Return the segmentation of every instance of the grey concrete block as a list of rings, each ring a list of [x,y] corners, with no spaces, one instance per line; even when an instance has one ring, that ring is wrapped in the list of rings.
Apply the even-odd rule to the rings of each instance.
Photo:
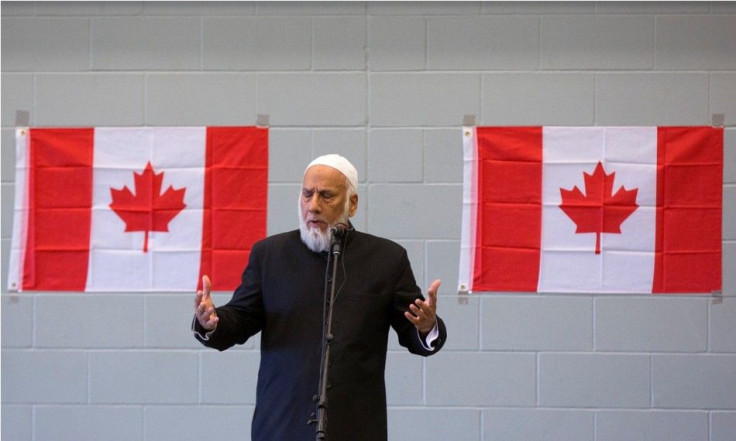
[[[2,333],[1,335],[3,348],[28,348],[33,345],[34,303],[33,297],[19,295],[16,293],[12,294],[3,294],[1,298],[2,304],[1,310],[2,312]],[[5,292],[5,286],[3,286],[1,291]]]
[[[367,11],[369,15],[398,15],[396,16],[411,15],[429,16],[436,15],[477,15],[480,11],[480,4],[477,2],[430,2],[371,2],[367,3]]]
[[[710,110],[712,114],[723,114],[725,117],[724,125],[733,126],[736,122],[736,73],[710,73],[709,90]],[[736,161],[731,161],[730,166],[736,168]],[[731,144],[731,152],[735,149],[735,145]]]
[[[144,299],[145,304],[144,335],[144,347],[161,349],[170,348],[188,348],[197,349],[202,348],[201,344],[195,339],[190,331],[190,327],[194,314],[193,306],[194,292],[190,294],[177,294],[167,295],[145,294]],[[213,302],[217,298],[213,296]]]
[[[627,297],[601,297],[595,299],[595,348],[599,351],[670,352],[702,352],[707,349],[708,321],[708,300],[704,298],[640,297]]]
[[[596,74],[596,125],[705,125],[710,124],[710,116],[708,108],[707,76],[703,74],[689,73],[614,73],[612,74]]]
[[[219,74],[209,73],[174,73],[172,74],[149,74],[146,79],[146,122],[151,125],[164,126],[195,126],[220,125],[247,126],[256,124],[256,74],[224,73]]]
[[[539,21],[537,17],[520,15],[500,17],[491,16],[427,18],[427,68],[434,70],[517,70],[536,69],[539,65]]]
[[[693,409],[736,409],[736,355],[687,354],[667,355],[653,354],[652,359],[652,390],[653,406],[660,408]]]
[[[733,14],[699,15],[665,15],[657,17],[656,26],[656,59],[655,68],[659,70],[731,70],[736,69],[736,50],[734,46],[736,39],[736,18]]]
[[[198,399],[198,358],[196,352],[168,351],[133,351],[127,352],[115,351],[93,352],[89,354],[89,391],[90,402],[94,404],[189,404],[196,403]]]
[[[380,130],[371,130],[369,139],[368,158],[368,178],[371,183],[388,182],[423,182],[423,164],[422,131],[412,129]]]
[[[3,402],[2,409],[2,425],[0,434],[0,438],[8,440],[25,441],[32,441],[33,425],[33,408],[28,405],[9,405]],[[5,4],[3,4],[3,16],[5,13]]]
[[[593,328],[592,299],[583,297],[501,296],[485,296],[482,300],[482,350],[555,350],[560,351],[569,350],[590,351],[593,346]]]
[[[547,407],[594,407],[617,408],[645,408],[650,406],[650,355],[641,354],[541,353],[539,361],[539,389],[538,404]]]
[[[385,372],[386,392],[387,402],[389,406],[417,406],[423,404],[423,392],[424,379],[423,358],[404,351],[405,352],[391,352],[387,355],[387,359]]]
[[[594,75],[573,73],[501,73],[483,75],[482,124],[491,125],[593,125],[595,120],[595,84]]]
[[[736,242],[724,242],[722,249],[722,294],[725,298],[727,296],[736,297],[736,273],[729,268],[736,268]]]
[[[225,16],[256,15],[257,2],[208,1],[171,2],[165,1],[142,1],[143,15],[160,16],[188,15],[197,16]]]
[[[298,228],[299,202],[301,183],[297,184],[273,184],[269,185],[268,193],[267,224],[267,234],[271,235],[286,231],[290,231]]]
[[[209,70],[287,70],[310,69],[312,61],[312,26],[310,18],[300,17],[207,17],[202,19],[203,26],[202,37],[202,58],[203,68]]]
[[[326,1],[300,2],[256,2],[257,8],[257,15],[269,16],[272,15],[313,15],[317,16],[324,15],[364,15],[366,6],[361,2],[340,2]]]
[[[462,190],[460,185],[424,184],[375,184],[370,187],[371,208],[368,214],[368,222],[371,233],[394,239],[459,239],[461,210],[461,196]],[[443,212],[443,222],[437,222],[437,212],[439,206]]]
[[[643,16],[543,16],[540,20],[540,68],[548,69],[652,69],[654,62],[654,18]]]
[[[434,279],[439,279],[443,282],[439,290],[440,295],[446,295],[453,299],[457,292],[460,247],[459,240],[437,240],[437,241],[426,241],[426,279],[425,284],[430,284]]]
[[[426,65],[426,21],[423,17],[393,16],[378,16],[369,18],[369,66],[371,71],[395,71],[418,70],[424,69]]]
[[[2,277],[0,280],[0,291],[5,295],[7,288],[8,270],[10,255],[11,241],[8,237],[8,239],[2,239],[0,242],[0,264],[3,266],[0,269],[0,273]]]
[[[201,56],[200,20],[196,18],[144,17],[116,17],[112,18],[96,18],[91,21],[91,32],[92,68],[96,70],[154,70],[173,69],[178,70],[199,69]]]
[[[35,346],[42,348],[141,348],[143,344],[143,295],[84,294],[66,294],[59,293],[51,295],[36,295],[35,336]]]
[[[367,85],[365,75],[354,73],[308,73],[300,74],[276,73],[274,74],[259,74],[257,86],[258,101],[257,114],[270,114],[270,123],[274,126],[351,126],[366,124],[366,91]]]
[[[480,440],[480,434],[478,428],[481,420],[480,413],[477,409],[435,408],[428,409],[406,408],[388,408],[388,440],[413,440],[417,439],[428,440],[452,440],[475,441]]]
[[[278,183],[290,183],[301,184],[306,167],[314,158],[312,151],[312,131],[307,129],[284,129],[276,127],[269,130],[269,182]]]
[[[570,14],[590,14],[596,12],[596,3],[589,1],[566,2],[562,1],[530,1],[528,2],[482,2],[481,10],[482,14],[494,14],[498,15],[521,14],[544,15],[549,14],[553,15]]]
[[[425,257],[424,242],[419,240],[401,240],[396,242],[406,250],[415,279],[417,284],[422,291],[426,298],[426,287],[428,286],[425,282]]]
[[[414,74],[373,74],[371,78],[370,103],[370,124],[375,127],[428,126],[460,126],[464,115],[478,115],[480,110],[480,78],[478,74],[466,73],[451,74],[447,73],[418,73]]]
[[[708,440],[708,416],[706,412],[702,411],[691,412],[687,411],[661,411],[657,410],[635,411],[609,411],[603,410],[596,413],[596,433],[595,439],[601,441],[622,441],[663,440],[673,441]]]
[[[736,184],[736,130],[732,129],[724,129],[724,156],[723,160],[724,168],[724,184]]]
[[[3,72],[10,71],[83,71],[90,69],[90,23],[88,19],[82,18],[28,18],[20,17],[6,18],[3,13],[2,28],[2,66]]]
[[[33,16],[35,12],[35,2],[6,2],[1,5],[2,15],[3,17],[14,16]]]
[[[234,351],[222,352],[208,351],[200,354],[201,360],[201,402],[207,404],[255,404],[257,379],[260,359],[259,351]]]
[[[15,132],[14,128],[4,128],[0,131],[2,138],[0,164],[0,178],[3,183],[15,183],[16,155]]]
[[[710,441],[728,441],[732,439],[734,433],[736,433],[736,412],[719,412],[711,412],[710,427],[711,425]]]
[[[710,11],[715,14],[730,13],[736,12],[736,6],[731,2],[717,2],[710,5]]]
[[[41,126],[135,126],[144,124],[144,76],[139,74],[65,74],[39,74],[36,78],[36,100],[34,124]]]
[[[147,406],[144,410],[144,425],[143,440],[170,441],[195,440],[206,439],[212,437],[213,428],[217,428],[217,436],[222,439],[237,440],[250,440],[250,423],[254,410],[253,406],[205,406],[201,405],[191,406],[173,405],[171,406]]]
[[[2,238],[12,238],[12,234],[14,215],[15,189],[15,185],[10,183],[2,183],[0,186],[0,194],[3,201],[7,201],[7,203],[3,205],[0,214],[0,221],[2,225],[0,228]]]
[[[3,407],[7,404],[35,404],[44,403],[79,404],[87,402],[88,393],[87,376],[87,354],[81,351],[44,351],[10,350],[2,349],[2,399]]]
[[[319,70],[364,70],[366,65],[366,44],[367,36],[365,19],[361,17],[318,17],[313,20],[314,36],[314,51],[313,68]]]
[[[433,406],[522,407],[534,406],[536,401],[536,355],[529,353],[473,353],[449,351],[427,359],[427,394],[426,403]]]
[[[27,74],[15,74],[3,73],[2,78],[2,126],[7,127],[15,127],[17,119],[17,112],[28,112],[31,117],[32,115],[34,100],[34,82],[33,75]]]
[[[723,189],[722,212],[722,234],[723,240],[732,240],[736,239],[736,219],[736,185],[725,185]]]
[[[94,16],[117,15],[139,15],[144,11],[143,5],[145,2],[136,1],[126,2],[111,2],[99,1],[77,2],[37,1],[35,10],[37,16]]]
[[[499,15],[518,14],[547,15],[546,14],[558,15],[563,14],[591,14],[596,12],[596,3],[588,1],[573,2],[555,1],[550,2],[546,1],[531,1],[529,2],[483,2],[481,8],[482,14],[495,14]]]
[[[669,14],[706,13],[710,10],[709,5],[701,2],[655,1],[638,2],[636,1],[623,1],[621,2],[600,2],[596,3],[595,12],[602,14]]]
[[[587,410],[524,409],[492,409],[483,411],[484,440],[527,441],[584,441],[594,439],[595,416],[594,412]]]
[[[472,296],[461,299],[455,291],[456,283],[447,283],[443,281],[437,303],[437,313],[443,320],[447,328],[448,335],[446,344],[440,354],[444,354],[450,351],[478,351],[480,347],[481,333],[480,310],[481,299],[477,296]]]
[[[462,183],[463,173],[462,131],[458,129],[428,129],[423,130],[424,183]]]
[[[143,426],[143,409],[138,406],[39,406],[35,412],[35,438],[60,441],[73,441],[99,439],[103,439],[107,441],[127,441],[142,440]]]

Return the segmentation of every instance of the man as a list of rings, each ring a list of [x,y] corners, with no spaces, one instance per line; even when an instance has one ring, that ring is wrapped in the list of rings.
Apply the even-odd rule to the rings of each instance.
[[[211,282],[203,276],[203,289],[195,295],[195,318],[192,326],[196,338],[206,346],[222,350],[244,342],[252,335],[261,332],[261,362],[258,377],[256,404],[252,425],[252,441],[303,441],[315,439],[315,425],[307,422],[317,414],[314,398],[317,394],[321,368],[326,283],[336,287],[330,348],[326,433],[329,441],[379,441],[387,438],[384,373],[389,327],[397,332],[400,344],[413,353],[424,356],[432,355],[442,347],[446,338],[445,324],[436,316],[438,279],[428,288],[428,299],[424,300],[414,278],[405,250],[394,242],[354,230],[348,219],[358,210],[357,171],[346,159],[338,155],[324,155],[311,162],[305,171],[299,202],[299,229],[269,237],[254,245],[240,285],[227,305],[215,308],[210,297]],[[331,250],[333,230],[336,226],[346,227],[337,273],[332,275]]]

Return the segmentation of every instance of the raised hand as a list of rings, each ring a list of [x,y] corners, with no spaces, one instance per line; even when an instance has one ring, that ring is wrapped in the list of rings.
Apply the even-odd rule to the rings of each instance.
[[[210,296],[211,288],[211,283],[207,275],[204,275],[202,279],[203,283],[203,289],[198,291],[195,296],[195,315],[200,325],[206,330],[210,331],[215,329],[219,320],[215,310],[215,307]]]
[[[429,288],[427,293],[428,295],[426,300],[417,299],[414,303],[409,305],[409,311],[405,312],[405,317],[424,335],[430,332],[434,327],[436,323],[437,294],[441,281],[437,278]]]

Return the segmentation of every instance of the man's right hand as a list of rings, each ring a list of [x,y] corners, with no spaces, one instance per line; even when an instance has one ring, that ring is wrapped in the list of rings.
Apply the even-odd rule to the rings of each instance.
[[[211,289],[211,283],[207,275],[204,275],[202,279],[204,289],[197,291],[195,298],[195,315],[200,325],[209,332],[216,328],[219,319],[216,313],[215,308],[210,295]]]

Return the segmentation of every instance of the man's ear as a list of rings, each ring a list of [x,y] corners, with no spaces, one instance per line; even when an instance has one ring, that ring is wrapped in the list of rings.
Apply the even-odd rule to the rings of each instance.
[[[355,214],[357,210],[358,204],[358,194],[356,193],[350,197],[349,216],[349,217],[353,217]]]

